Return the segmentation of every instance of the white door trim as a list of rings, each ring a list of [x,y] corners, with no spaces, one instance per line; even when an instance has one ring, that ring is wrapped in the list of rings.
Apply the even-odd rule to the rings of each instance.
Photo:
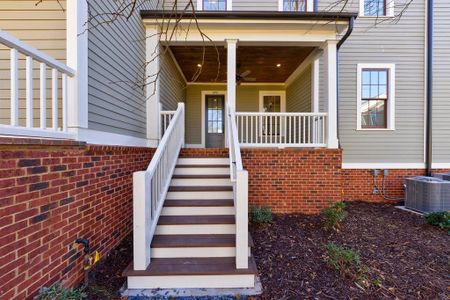
[[[202,148],[205,148],[206,143],[205,142],[206,138],[205,125],[206,127],[205,121],[206,123],[205,116],[205,104],[206,106],[205,100],[207,95],[223,95],[225,99],[225,121],[224,126],[225,140],[226,142],[227,136],[227,113],[228,113],[226,108],[227,106],[227,92],[223,90],[217,90],[213,91],[209,90],[202,90],[201,93],[201,144]]]

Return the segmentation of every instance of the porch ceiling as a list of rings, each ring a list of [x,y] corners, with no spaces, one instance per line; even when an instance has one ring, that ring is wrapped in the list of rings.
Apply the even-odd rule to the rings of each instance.
[[[239,46],[237,49],[237,64],[238,68],[237,73],[240,74],[248,70],[252,72],[247,76],[256,80],[252,82],[267,83],[285,82],[288,78],[311,52],[314,50],[314,47],[300,47],[288,46],[284,47],[268,46]],[[227,54],[226,49],[222,46],[213,47],[191,46],[170,46],[171,50],[187,80],[190,82],[226,82],[226,72]],[[202,64],[201,68],[197,65]],[[281,66],[277,67],[278,63]]]

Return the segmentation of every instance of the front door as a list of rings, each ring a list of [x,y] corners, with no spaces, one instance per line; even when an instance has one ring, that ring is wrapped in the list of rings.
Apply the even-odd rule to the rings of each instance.
[[[206,148],[224,148],[225,140],[224,136],[225,128],[225,99],[224,95],[205,95],[205,103],[206,107],[205,112],[206,113],[205,120],[206,120],[205,125],[205,144]]]

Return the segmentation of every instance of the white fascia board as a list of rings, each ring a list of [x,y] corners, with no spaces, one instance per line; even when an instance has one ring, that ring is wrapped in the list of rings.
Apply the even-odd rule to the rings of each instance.
[[[342,168],[345,169],[424,169],[425,167],[425,163],[385,163],[382,162],[378,163],[342,163]]]

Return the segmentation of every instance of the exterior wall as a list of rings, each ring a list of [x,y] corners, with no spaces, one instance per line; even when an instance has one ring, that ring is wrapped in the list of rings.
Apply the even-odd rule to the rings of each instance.
[[[48,140],[19,140],[19,144],[15,144],[18,140],[1,138],[0,168],[0,299],[32,299],[41,287],[60,281],[66,286],[74,286],[83,279],[82,250],[72,250],[72,245],[76,238],[85,238],[89,240],[92,250],[98,250],[103,257],[132,231],[132,172],[146,169],[153,153],[154,149],[106,146],[94,146],[62,141],[53,142]]]
[[[286,108],[287,112],[311,112],[312,109],[311,104],[312,99],[311,90],[311,73],[312,69],[310,65],[286,88]]]
[[[344,163],[424,163],[424,82],[425,10],[424,1],[413,1],[405,13],[397,23],[388,22],[375,25],[377,19],[360,17],[355,21],[355,29],[340,50],[339,95],[339,133]],[[396,67],[395,124],[395,130],[360,130],[356,131],[357,63],[394,63]],[[349,5],[348,10],[358,11],[357,7],[358,1],[354,1],[354,6]]]
[[[165,50],[161,49],[162,54],[160,57],[161,61],[160,70],[160,101],[162,105],[163,110],[176,110],[178,102],[185,102],[186,94],[186,84],[184,78],[178,69],[174,60],[171,56],[169,52],[165,52]]]
[[[434,74],[433,99],[433,162],[438,163],[450,163],[450,122],[449,118],[450,112],[450,103],[449,99],[450,91],[450,25],[449,21],[450,17],[450,1],[439,0],[435,2],[434,15],[434,63],[433,70]]]
[[[201,112],[202,108],[201,107],[201,91],[226,91],[226,85],[208,85],[188,85],[186,91],[186,144],[201,144],[201,123],[202,119]],[[255,112],[259,111],[259,91],[276,90],[284,90],[284,86],[280,85],[241,85],[237,87],[236,96],[236,110],[244,112]]]
[[[55,1],[44,1],[36,6],[37,1],[23,0],[0,1],[0,29],[8,33],[43,52],[64,63],[66,59],[66,0],[60,0],[61,6]],[[10,125],[10,50],[0,43],[0,124]],[[25,56],[19,55],[19,119],[20,125],[25,126]],[[34,106],[35,126],[39,126],[39,90],[35,88],[34,99]],[[34,86],[39,87],[39,64],[34,61]],[[48,119],[47,126],[51,127],[51,97],[48,97],[47,104],[48,111],[47,112]],[[51,95],[51,71],[47,70],[47,95]],[[60,117],[61,115],[61,103],[60,106]]]
[[[101,14],[115,12],[120,3],[112,1],[102,0],[98,1],[88,0],[91,17],[88,34],[89,76],[88,91],[89,95],[88,110],[89,129],[97,130],[145,138],[146,134],[146,115],[145,92],[142,87],[145,76],[145,31],[138,10],[127,20],[123,17],[119,17],[113,22],[106,22],[111,19],[111,15],[103,16]],[[151,9],[147,1],[140,9]]]

